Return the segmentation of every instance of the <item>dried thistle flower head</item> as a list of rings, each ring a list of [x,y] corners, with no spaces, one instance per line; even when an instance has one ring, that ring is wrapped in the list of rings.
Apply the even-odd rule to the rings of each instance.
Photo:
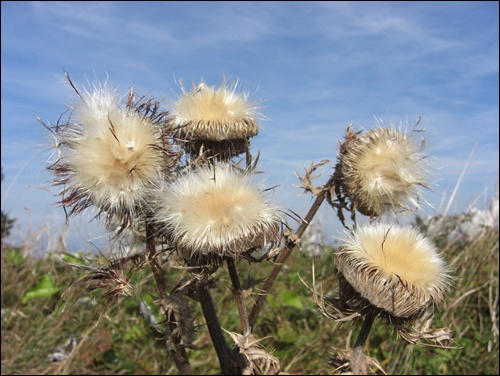
[[[450,287],[449,270],[433,243],[413,228],[378,224],[359,228],[345,238],[345,245],[339,248],[335,258],[335,263],[339,272],[340,292],[340,300],[350,308],[361,310],[368,310],[384,316],[388,316],[393,320],[411,321],[421,316],[429,306],[442,304]]]
[[[196,171],[192,171],[181,177],[169,185],[165,184],[155,194],[154,210],[159,225],[164,228],[182,257],[195,263],[204,261],[215,262],[223,257],[237,258],[247,252],[277,240],[281,227],[280,209],[268,202],[264,194],[252,183],[250,175],[228,165],[216,165],[209,167],[202,167]]]
[[[95,259],[83,265],[64,262],[67,265],[77,269],[85,271],[85,274],[71,285],[63,294],[63,299],[73,301],[96,290],[102,290],[102,298],[106,306],[113,306],[117,301],[119,297],[134,296],[135,287],[130,281],[133,274],[144,268],[146,260],[143,255],[139,254],[128,257],[119,258],[114,254],[111,258],[103,258]]]
[[[173,105],[174,124],[178,127],[179,136],[186,141],[185,148],[192,154],[197,154],[202,144],[208,152],[213,155],[220,153],[231,156],[240,154],[247,149],[248,139],[258,134],[258,126],[256,118],[258,114],[256,106],[248,101],[248,95],[237,92],[237,81],[231,85],[224,80],[220,87],[208,86],[203,81],[189,92],[182,88],[183,93]]]
[[[264,348],[260,342],[262,339],[257,338],[253,333],[246,336],[233,332],[226,331],[231,337],[237,346],[239,354],[241,354],[246,360],[246,367],[244,367],[241,373],[243,375],[276,375],[280,373],[281,366],[278,358],[277,358],[270,353],[266,352]]]
[[[426,156],[422,154],[424,144],[423,140],[417,140],[412,134],[408,135],[394,128],[376,128],[364,133],[355,132],[349,127],[346,132],[345,141],[340,147],[339,164],[341,175],[341,182],[344,193],[348,196],[360,213],[370,216],[379,216],[387,212],[397,209],[407,209],[408,202],[419,207],[417,199],[421,187],[427,187],[426,179],[429,173]]]
[[[88,90],[78,91],[67,75],[68,80],[78,95],[78,99],[73,108],[72,116],[66,124],[55,127],[52,131],[59,140],[60,150],[59,159],[49,168],[55,175],[54,184],[64,186],[61,193],[63,206],[73,207],[69,215],[75,214],[92,205],[96,206],[101,212],[106,212],[109,218],[116,215],[126,224],[135,217],[145,194],[145,188],[168,172],[175,162],[168,150],[169,146],[165,141],[164,113],[157,113],[158,105],[148,100],[135,103],[130,92],[126,106],[122,106],[115,92],[107,82],[93,86]]]

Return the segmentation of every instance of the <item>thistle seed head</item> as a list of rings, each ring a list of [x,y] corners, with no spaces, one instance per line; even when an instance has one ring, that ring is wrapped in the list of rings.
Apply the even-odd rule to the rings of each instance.
[[[183,93],[173,105],[174,125],[177,126],[179,136],[185,141],[185,148],[192,154],[197,154],[202,144],[212,154],[223,153],[237,155],[245,151],[248,139],[258,134],[258,126],[256,118],[258,114],[256,106],[248,101],[248,94],[237,93],[237,82],[231,85],[224,80],[220,87],[208,86],[202,81],[196,88],[193,84],[192,92],[188,92],[182,87]]]
[[[379,224],[357,228],[352,235],[348,234],[345,240],[345,245],[339,248],[335,258],[335,263],[339,272],[340,282],[340,299],[350,307],[356,309],[369,309],[374,310],[382,315],[388,315],[394,319],[412,320],[421,316],[429,306],[442,304],[449,289],[451,280],[448,268],[433,243],[411,227],[402,227]]]
[[[182,257],[193,262],[204,259],[227,257],[238,258],[242,254],[278,240],[282,222],[280,209],[268,201],[263,193],[253,185],[249,174],[243,173],[228,165],[217,165],[209,167],[202,167],[179,178],[171,184],[163,184],[155,195],[154,208],[158,224],[164,229]]]
[[[163,117],[156,112],[157,106],[152,108],[147,101],[134,104],[129,101],[126,106],[121,106],[119,98],[107,83],[95,85],[89,90],[79,91],[75,90],[78,95],[78,100],[74,105],[71,117],[66,124],[58,126],[54,131],[60,142],[61,153],[59,159],[49,168],[55,175],[55,185],[63,185],[61,204],[72,207],[70,216],[92,205],[109,216],[119,216],[123,222],[128,222],[135,217],[141,205],[147,187],[168,173],[175,163],[166,141]]]
[[[422,154],[424,143],[393,128],[376,128],[363,134],[353,132],[349,127],[346,133],[346,140],[340,147],[339,165],[341,173],[341,182],[344,193],[348,196],[360,213],[370,216],[378,216],[399,209],[408,209],[408,202],[418,208],[419,204],[416,198],[420,192],[421,187],[427,187],[426,179],[429,173],[426,156]]]

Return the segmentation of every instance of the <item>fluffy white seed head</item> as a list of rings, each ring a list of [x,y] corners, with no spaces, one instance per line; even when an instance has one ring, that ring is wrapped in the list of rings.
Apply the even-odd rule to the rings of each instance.
[[[277,206],[270,204],[263,193],[253,184],[249,175],[239,172],[227,165],[217,165],[210,167],[203,167],[187,174],[169,185],[163,185],[155,195],[155,210],[158,223],[166,230],[175,246],[183,258],[195,261],[220,257],[230,257],[234,258],[254,248],[259,248],[270,242],[276,241],[281,227],[281,211]]]
[[[64,184],[62,204],[72,207],[74,213],[93,205],[110,215],[116,215],[128,218],[135,216],[137,209],[141,204],[146,188],[159,178],[173,163],[164,152],[160,125],[132,108],[120,106],[120,100],[108,84],[95,85],[90,91],[78,92],[78,101],[74,106],[71,121],[57,128],[56,132],[61,141],[63,151],[60,158],[51,168],[56,175],[56,184]]]
[[[202,81],[196,88],[193,84],[192,92],[187,92],[183,87],[183,92],[179,99],[173,104],[172,112],[175,124],[180,127],[179,132],[184,138],[191,141],[196,140],[208,140],[215,141],[240,140],[255,136],[259,132],[256,117],[258,115],[256,106],[248,101],[247,94],[237,93],[237,81],[232,85],[227,84],[225,80],[220,87],[208,86]]]
[[[347,234],[344,240],[345,244],[339,249],[335,260],[338,270],[352,288],[375,307],[397,318],[414,318],[424,312],[426,308],[433,304],[441,305],[450,286],[449,270],[434,244],[413,228],[378,224],[358,228],[353,234]]]
[[[422,152],[424,142],[393,128],[376,128],[361,135],[353,132],[349,128],[346,134],[346,142],[341,146],[340,162],[344,189],[347,195],[362,214],[377,216],[396,209],[408,209],[408,203],[419,206],[417,199],[422,187],[427,187],[428,169],[427,158]]]

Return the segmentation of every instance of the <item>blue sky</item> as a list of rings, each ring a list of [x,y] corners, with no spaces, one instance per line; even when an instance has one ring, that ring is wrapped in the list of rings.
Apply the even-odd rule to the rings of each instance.
[[[436,214],[445,207],[465,167],[465,173],[449,212],[464,212],[469,205],[484,206],[499,180],[499,2],[78,2],[23,2],[1,1],[1,163],[5,177],[1,187],[2,210],[17,218],[12,241],[29,236],[53,239],[64,223],[64,210],[56,206],[55,189],[50,186],[51,177],[47,172],[47,132],[36,120],[36,116],[53,125],[70,102],[72,93],[64,78],[63,68],[79,86],[88,78],[108,79],[123,94],[132,84],[139,93],[148,93],[167,103],[180,93],[179,80],[188,86],[203,79],[210,85],[219,85],[224,77],[239,81],[239,87],[260,104],[260,111],[267,119],[260,121],[260,134],[251,142],[254,154],[260,150],[260,166],[266,186],[279,185],[272,199],[304,216],[312,200],[293,186],[299,183],[293,172],[325,159],[332,161],[321,171],[327,176],[335,162],[338,143],[349,123],[358,129],[376,127],[376,120],[410,127],[421,115],[427,141],[427,151],[439,169],[431,179],[436,182],[424,198],[435,207],[426,209],[424,214]],[[91,212],[71,220],[67,238],[71,251],[87,247],[85,240],[95,237],[99,223],[88,224]],[[320,214],[324,222],[336,221],[333,211],[325,206]]]

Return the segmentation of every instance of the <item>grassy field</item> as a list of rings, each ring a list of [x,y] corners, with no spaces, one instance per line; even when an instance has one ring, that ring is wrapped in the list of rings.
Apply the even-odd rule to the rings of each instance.
[[[43,259],[30,258],[32,250],[14,248],[2,243],[1,258],[1,305],[2,329],[1,334],[2,374],[176,374],[177,370],[168,357],[164,340],[140,314],[139,301],[150,303],[158,296],[152,276],[146,273],[133,277],[136,287],[135,297],[124,298],[104,310],[99,290],[68,304],[60,295],[82,275],[81,271],[64,265],[60,260],[76,261],[63,252],[47,254]],[[451,241],[445,237],[435,239],[449,264],[455,268],[455,286],[444,307],[436,313],[433,323],[434,327],[451,327],[455,341],[449,349],[409,345],[395,335],[392,326],[376,321],[365,348],[367,353],[378,360],[388,374],[499,374],[498,317],[499,301],[498,232],[489,232],[471,242]],[[311,294],[298,277],[312,284],[312,265],[314,261],[316,282],[321,284],[326,296],[336,296],[337,282],[333,260],[334,249],[325,246],[324,256],[314,258],[296,249],[276,281],[255,330],[265,348],[280,360],[282,374],[333,374],[335,369],[328,363],[336,349],[346,349],[352,344],[359,329],[359,324],[338,325],[322,316],[311,298]],[[218,374],[220,370],[198,303],[190,301],[197,323],[195,348],[188,351],[194,372],[200,374]],[[226,270],[216,272],[217,287],[212,291],[222,327],[230,331],[239,331],[238,312],[234,303]],[[252,276],[265,277],[272,265],[265,263],[249,265],[241,261],[237,270],[252,270]],[[171,286],[178,280],[180,271],[169,268],[167,278]]]

